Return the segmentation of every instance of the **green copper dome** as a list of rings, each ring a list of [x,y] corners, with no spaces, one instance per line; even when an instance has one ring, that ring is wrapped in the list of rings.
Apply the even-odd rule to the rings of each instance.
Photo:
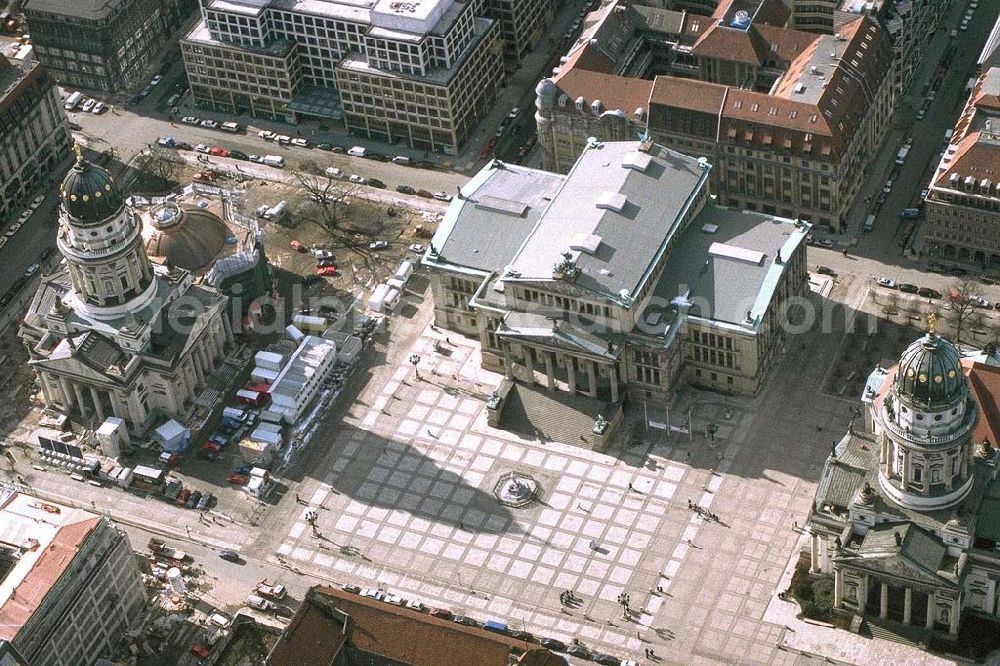
[[[900,396],[926,406],[941,406],[949,404],[962,395],[965,388],[965,380],[962,370],[958,351],[955,346],[935,333],[929,333],[911,344],[902,355],[896,372],[895,383]]]
[[[107,171],[84,160],[82,154],[78,154],[76,163],[63,180],[60,192],[62,202],[69,215],[82,224],[94,224],[102,222],[120,211],[124,203],[124,197],[113,181]]]

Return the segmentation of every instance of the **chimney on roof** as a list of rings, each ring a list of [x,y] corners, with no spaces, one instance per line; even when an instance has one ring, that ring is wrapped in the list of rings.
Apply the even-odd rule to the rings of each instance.
[[[897,531],[898,532],[894,532],[895,545],[899,548],[902,544],[902,538],[901,534]]]

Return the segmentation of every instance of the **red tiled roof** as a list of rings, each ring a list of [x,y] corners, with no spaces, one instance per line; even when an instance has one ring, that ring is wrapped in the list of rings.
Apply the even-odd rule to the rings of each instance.
[[[650,99],[650,106],[655,104],[680,108],[706,113],[720,114],[729,87],[724,85],[692,79],[664,76],[657,76],[653,83]]]
[[[703,33],[691,48],[691,54],[696,56],[762,65],[768,58],[771,47],[752,24],[747,30],[731,28],[717,21],[707,31]]]
[[[529,643],[478,628],[465,626],[405,608],[394,606],[330,587],[316,586],[309,591],[306,599],[267,659],[269,666],[328,666],[342,645],[382,656],[387,659],[413,666],[506,666],[511,648],[526,652],[521,663],[533,666],[558,666],[560,658],[549,651]],[[346,615],[346,633],[342,622],[337,616],[338,612]]]
[[[20,629],[29,619],[75,557],[80,547],[101,519],[96,517],[61,527],[53,539],[36,561],[30,571],[16,587],[8,600],[0,608],[0,639],[12,641]]]
[[[963,358],[962,365],[964,373],[968,379],[970,390],[979,410],[980,417],[974,432],[973,440],[976,445],[986,439],[995,447],[1000,447],[1000,368],[969,360]]]
[[[570,110],[575,109],[575,100],[579,97],[583,97],[585,101],[584,113],[592,113],[589,104],[595,100],[600,100],[603,110],[621,110],[627,118],[631,118],[634,112],[640,108],[648,111],[649,101],[654,85],[653,81],[621,77],[594,71],[575,68],[562,72],[554,80],[559,91],[569,98],[565,109]]]
[[[820,35],[799,30],[767,25],[759,25],[757,29],[759,34],[770,46],[772,54],[779,60],[786,62],[790,62],[799,57],[805,50],[819,41]]]
[[[963,137],[956,146],[956,150],[946,168],[940,172],[934,183],[935,187],[946,188],[952,188],[950,181],[952,174],[956,174],[962,179],[973,176],[977,185],[983,180],[990,180],[994,188],[1000,181],[1000,146],[983,140],[980,131],[974,131]]]

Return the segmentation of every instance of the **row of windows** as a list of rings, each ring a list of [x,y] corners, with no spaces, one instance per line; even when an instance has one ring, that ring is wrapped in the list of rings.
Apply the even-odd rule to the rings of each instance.
[[[692,342],[706,346],[730,350],[734,350],[733,338],[719,334],[704,332],[692,328],[690,338]]]
[[[735,353],[700,347],[691,347],[690,358],[698,362],[729,368],[736,368],[734,354]]]

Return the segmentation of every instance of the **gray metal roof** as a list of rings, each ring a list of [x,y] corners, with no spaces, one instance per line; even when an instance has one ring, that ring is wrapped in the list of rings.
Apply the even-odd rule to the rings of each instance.
[[[519,278],[552,280],[554,266],[561,261],[564,252],[571,252],[580,273],[574,283],[576,287],[617,297],[622,290],[634,295],[647,271],[675,231],[674,227],[693,198],[704,185],[710,167],[693,158],[654,144],[645,152],[639,152],[640,141],[599,143],[587,147],[568,175],[563,185],[513,260],[512,266]],[[570,247],[588,238],[600,240],[595,251],[574,250]]]
[[[806,235],[808,227],[797,227],[793,221],[752,212],[731,210],[708,204],[688,227],[673,250],[654,292],[656,296],[669,301],[686,293],[692,304],[688,315],[734,324],[742,324],[764,290],[773,287],[775,281],[768,278],[780,248],[786,260]],[[759,264],[739,256],[745,250],[765,255]],[[707,224],[718,228],[713,233],[703,231]],[[785,248],[789,239],[795,242]],[[713,252],[712,244],[719,244]],[[783,264],[776,267],[783,270]]]
[[[455,198],[442,225],[445,237],[441,245],[436,247],[440,255],[440,261],[488,272],[500,272],[510,261],[564,180],[565,176],[537,170],[496,162],[482,171],[461,189],[464,199]],[[438,243],[439,235],[435,236],[434,243]]]

